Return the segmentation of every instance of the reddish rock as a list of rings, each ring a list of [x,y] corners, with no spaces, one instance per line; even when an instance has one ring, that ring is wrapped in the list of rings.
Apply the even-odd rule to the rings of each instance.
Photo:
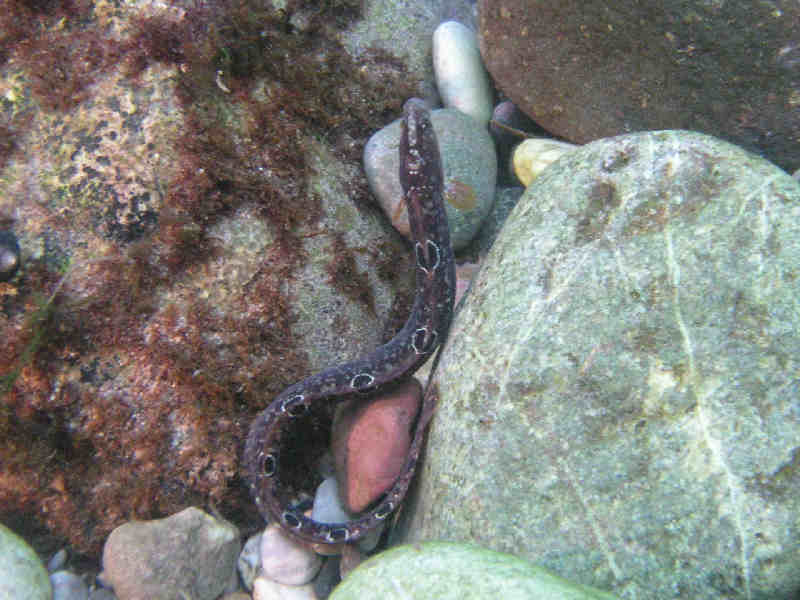
[[[482,57],[498,88],[545,129],[570,141],[580,143],[639,130],[666,129],[690,129],[712,134],[763,154],[790,172],[798,167],[797,140],[800,135],[800,113],[797,109],[797,82],[800,75],[800,4],[784,1],[771,3],[690,1],[681,3],[619,2],[575,0],[553,3],[534,3],[527,0],[479,0],[479,35]]]
[[[411,426],[418,412],[422,398],[422,388],[418,381],[413,378],[399,386],[366,402],[355,402],[345,406],[339,413],[334,424],[332,445],[341,497],[347,509],[355,513],[362,511],[391,487],[403,467],[411,440]]]

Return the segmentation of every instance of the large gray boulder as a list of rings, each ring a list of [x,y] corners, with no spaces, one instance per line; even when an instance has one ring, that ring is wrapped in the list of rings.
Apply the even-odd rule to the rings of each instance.
[[[561,158],[534,181],[508,219],[456,320],[436,378],[441,399],[432,426],[406,541],[438,539],[473,542],[521,556],[568,579],[640,600],[674,598],[793,598],[800,588],[800,361],[800,184],[774,165],[725,142],[695,133],[664,130],[597,141]]]

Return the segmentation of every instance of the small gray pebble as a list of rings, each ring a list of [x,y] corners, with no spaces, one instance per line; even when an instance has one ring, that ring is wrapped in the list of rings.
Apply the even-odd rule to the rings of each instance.
[[[50,579],[53,589],[53,600],[88,600],[89,596],[89,590],[87,585],[82,578],[68,571],[63,570],[50,574]]]
[[[355,517],[346,511],[339,496],[337,482],[335,478],[331,477],[324,480],[318,487],[316,491],[312,511],[311,518],[317,521],[325,523],[336,523],[347,522]]]
[[[54,573],[64,568],[67,558],[67,553],[66,549],[62,548],[54,554],[48,562],[47,567],[48,573]]]
[[[20,249],[15,235],[10,231],[0,231],[0,281],[8,281],[15,275],[20,265]]]

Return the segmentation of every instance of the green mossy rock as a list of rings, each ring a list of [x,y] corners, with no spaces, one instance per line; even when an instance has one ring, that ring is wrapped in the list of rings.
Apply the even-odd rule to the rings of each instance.
[[[514,556],[467,544],[443,542],[427,542],[422,544],[400,546],[375,556],[361,565],[346,577],[330,596],[330,600],[356,600],[366,598],[380,598],[384,600],[407,600],[414,599],[461,600],[499,598],[506,600],[614,600],[616,596],[590,587],[572,583]]]
[[[532,182],[506,221],[454,321],[435,378],[439,396],[419,477],[419,493],[407,502],[408,534],[398,538],[407,543],[447,539],[508,551],[571,580],[639,600],[789,600],[800,590],[800,269],[800,184],[771,163],[720,140],[689,131],[642,132],[594,142],[563,155]]]
[[[0,600],[50,600],[52,596],[52,589],[47,572],[36,553],[25,541],[4,525],[0,524]]]

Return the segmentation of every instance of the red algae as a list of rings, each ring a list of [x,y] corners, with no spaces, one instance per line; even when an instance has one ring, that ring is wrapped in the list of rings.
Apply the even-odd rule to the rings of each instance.
[[[355,5],[345,3],[312,12],[305,31],[293,30],[286,15],[269,12],[258,2],[206,2],[193,4],[182,17],[140,16],[127,23],[122,40],[110,35],[89,1],[13,1],[1,19],[0,68],[21,70],[30,93],[8,121],[0,121],[0,169],[37,153],[55,161],[67,138],[74,145],[72,166],[54,171],[60,185],[52,189],[24,181],[16,192],[38,198],[15,225],[30,247],[34,240],[42,249],[0,293],[0,328],[7,359],[0,368],[4,389],[0,409],[0,515],[38,531],[44,525],[51,540],[67,542],[78,552],[97,556],[107,532],[126,519],[163,516],[191,504],[212,504],[234,519],[255,522],[255,510],[238,478],[238,451],[251,418],[267,398],[306,373],[306,358],[293,341],[286,284],[306,261],[299,237],[320,218],[319,198],[306,187],[309,171],[304,138],[325,138],[343,159],[358,163],[367,133],[381,127],[415,89],[395,59],[377,51],[369,57],[383,77],[372,77],[346,54],[333,33],[357,16]],[[243,206],[252,207],[274,236],[260,268],[245,285],[228,293],[224,310],[188,283],[212,268],[220,250],[208,230]],[[179,128],[170,145],[169,168],[147,181],[127,164],[128,155],[107,150],[125,139],[145,138],[136,151],[145,163],[158,151],[143,120],[144,104],[125,105],[132,97],[101,96],[115,81],[120,89],[147,89],[158,70],[169,71]],[[328,274],[338,287],[370,306],[374,302],[360,277],[357,292],[349,280],[357,273],[344,242]],[[79,127],[77,115],[102,102],[121,126],[100,116],[90,127]],[[359,178],[350,191],[358,206],[366,204],[366,183]],[[388,251],[379,270],[387,280],[395,277]],[[53,126],[52,140],[29,145],[29,139]]]

